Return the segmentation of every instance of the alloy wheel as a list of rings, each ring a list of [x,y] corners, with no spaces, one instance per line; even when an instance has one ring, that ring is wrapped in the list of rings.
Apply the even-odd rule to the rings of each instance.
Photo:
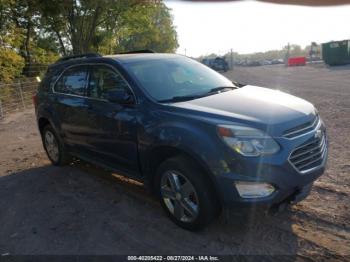
[[[193,222],[197,218],[199,211],[199,203],[197,194],[195,189],[191,182],[183,175],[177,171],[167,171],[162,175],[161,182],[161,195],[166,207],[172,215],[174,215],[177,220],[184,222]]]
[[[45,146],[47,152],[52,161],[57,162],[59,159],[59,149],[57,141],[54,135],[51,131],[46,131],[45,134],[44,138]]]

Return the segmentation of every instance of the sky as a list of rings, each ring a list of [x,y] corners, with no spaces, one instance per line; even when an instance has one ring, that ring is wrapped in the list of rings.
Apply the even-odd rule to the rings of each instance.
[[[243,1],[212,3],[195,3],[175,1],[164,1],[171,10],[178,35],[179,46],[177,53],[195,57],[212,53],[223,55],[231,49],[235,52],[242,54],[280,49],[289,43],[298,44],[304,47],[314,41],[318,43],[327,42],[334,40],[350,39],[350,5],[326,7],[313,7],[271,4],[252,1]]]

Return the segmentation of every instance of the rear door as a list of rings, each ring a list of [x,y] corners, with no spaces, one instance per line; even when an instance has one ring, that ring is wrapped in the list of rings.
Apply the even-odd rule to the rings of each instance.
[[[137,124],[138,108],[136,103],[129,105],[125,105],[115,102],[111,102],[106,99],[105,95],[108,91],[120,89],[124,89],[134,97],[134,101],[136,101],[135,97],[129,85],[119,72],[113,67],[108,65],[91,65],[89,83],[87,95],[89,98],[89,130],[93,130],[87,139],[88,146],[95,156],[108,164],[113,166],[118,169],[127,171],[137,175],[139,174],[137,142]]]
[[[54,87],[54,103],[55,111],[58,115],[61,124],[61,128],[65,142],[69,145],[83,150],[86,145],[87,123],[87,111],[88,105],[86,95],[86,90],[88,82],[88,69],[86,65],[81,65],[77,66],[73,66],[65,70],[56,83]]]

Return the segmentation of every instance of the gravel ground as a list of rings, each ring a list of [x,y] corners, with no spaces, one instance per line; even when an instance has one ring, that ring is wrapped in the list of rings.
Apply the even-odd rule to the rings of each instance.
[[[11,115],[0,123],[0,254],[199,254],[237,254],[294,255],[283,258],[292,261],[297,260],[318,261],[319,259],[344,260],[350,259],[350,144],[350,67],[339,67],[332,69],[321,66],[286,68],[282,66],[265,66],[252,68],[237,68],[225,75],[240,82],[279,89],[307,99],[316,105],[328,128],[330,143],[328,168],[325,174],[316,182],[311,194],[306,200],[277,215],[265,217],[259,214],[253,214],[243,223],[236,221],[234,217],[223,216],[203,231],[195,233],[185,231],[171,223],[165,216],[159,205],[140,184],[120,177],[80,161],[66,167],[52,167],[44,154],[35,122],[33,109]]]

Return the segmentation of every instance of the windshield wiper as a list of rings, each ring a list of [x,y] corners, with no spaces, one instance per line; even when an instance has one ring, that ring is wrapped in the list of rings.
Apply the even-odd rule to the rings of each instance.
[[[166,99],[158,101],[158,102],[162,103],[175,102],[180,102],[192,100],[203,97],[208,96],[213,94],[218,93],[225,90],[228,91],[228,90],[237,89],[237,87],[233,86],[224,86],[222,87],[218,87],[210,89],[208,92],[196,95],[180,96],[175,96],[169,99]]]
[[[175,102],[180,102],[192,100],[202,97],[201,95],[190,95],[188,96],[175,96],[169,99],[159,100],[158,102],[162,103]]]
[[[215,93],[226,90],[227,92],[229,88],[231,91],[232,89],[236,89],[236,87],[234,86],[223,86],[219,87],[213,88],[208,92],[208,94]]]

